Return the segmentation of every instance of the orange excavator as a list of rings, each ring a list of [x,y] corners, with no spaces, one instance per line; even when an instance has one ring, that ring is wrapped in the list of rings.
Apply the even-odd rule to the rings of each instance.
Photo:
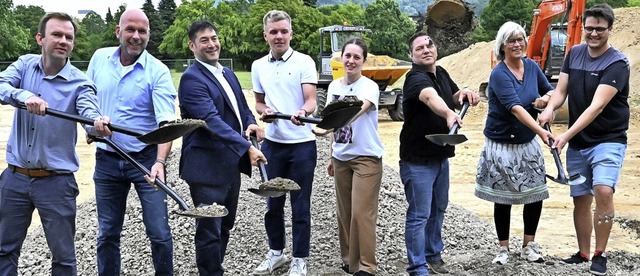
[[[542,0],[534,11],[534,15],[529,36],[527,48],[527,57],[536,62],[553,85],[557,84],[557,77],[559,74],[565,57],[573,45],[581,43],[582,35],[583,16],[586,0]],[[480,85],[479,93],[486,95],[488,83],[485,82]],[[495,67],[497,64],[492,51],[491,58],[491,68]]]

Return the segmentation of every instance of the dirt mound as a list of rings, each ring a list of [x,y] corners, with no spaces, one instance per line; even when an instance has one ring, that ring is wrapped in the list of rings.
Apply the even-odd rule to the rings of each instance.
[[[470,37],[471,31],[475,28],[476,24],[473,10],[469,6],[467,2],[459,0],[437,0],[427,8],[426,20],[427,30],[430,36],[437,42],[440,56],[445,56],[459,51],[468,47],[470,43]]]

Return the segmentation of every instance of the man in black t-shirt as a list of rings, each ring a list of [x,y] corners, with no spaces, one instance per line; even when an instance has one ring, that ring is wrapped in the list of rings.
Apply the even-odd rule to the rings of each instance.
[[[411,275],[428,275],[427,265],[437,274],[449,272],[442,260],[441,252],[444,246],[441,235],[444,216],[448,203],[449,179],[449,167],[448,158],[454,156],[454,147],[436,145],[424,137],[430,134],[447,134],[454,123],[463,124],[460,116],[454,112],[454,108],[461,108],[463,101],[467,101],[472,105],[477,105],[479,98],[478,94],[466,88],[460,89],[441,66],[436,66],[437,50],[435,43],[426,33],[418,32],[409,39],[410,52],[413,63],[412,69],[407,73],[403,89],[404,91],[403,107],[405,118],[400,137],[400,173],[409,207],[406,216],[405,239],[408,255],[408,263],[407,271]]]
[[[612,8],[606,4],[598,4],[585,11],[584,18],[585,44],[574,46],[566,57],[555,92],[552,96],[546,109],[538,118],[541,125],[551,121],[554,110],[560,107],[570,93],[568,100],[569,116],[569,129],[564,133],[556,137],[553,147],[561,151],[565,144],[569,144],[566,155],[569,175],[580,174],[588,179],[583,184],[570,187],[574,205],[574,221],[579,251],[563,262],[570,263],[589,262],[591,234],[595,227],[595,250],[590,268],[590,272],[596,275],[605,275],[607,259],[605,251],[613,222],[614,214],[613,194],[616,188],[627,146],[627,134],[630,113],[628,104],[630,65],[626,56],[611,46],[608,41],[615,17]],[[591,214],[591,206],[595,196],[595,212]]]

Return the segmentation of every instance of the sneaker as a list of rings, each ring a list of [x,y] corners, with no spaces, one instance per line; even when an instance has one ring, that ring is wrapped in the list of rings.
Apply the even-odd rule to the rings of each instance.
[[[350,268],[348,264],[343,264],[341,267],[341,268],[345,273],[350,274],[354,274],[350,272]]]
[[[542,263],[544,262],[544,260],[541,253],[541,246],[537,243],[533,241],[530,241],[526,246],[522,248],[521,253],[521,257],[529,262]]]
[[[287,256],[281,251],[278,255],[275,250],[270,250],[267,254],[265,260],[253,271],[253,275],[268,275],[278,268],[285,264],[288,260]]]
[[[492,261],[493,264],[496,264],[503,265],[508,263],[508,259],[509,249],[507,246],[501,246],[499,250],[498,254]]]
[[[606,253],[603,252],[598,255],[593,256],[591,261],[590,272],[595,275],[606,275],[607,267],[607,258]]]
[[[589,261],[588,257],[583,256],[580,252],[579,250],[578,252],[571,256],[570,258],[564,259],[562,261],[567,264],[579,264],[587,262],[589,262]]]
[[[303,258],[293,258],[289,272],[289,276],[306,276],[307,274],[307,267]]]
[[[430,261],[427,262],[427,265],[431,272],[432,272],[435,274],[445,274],[449,273],[449,271],[445,263],[441,258],[440,260]]]

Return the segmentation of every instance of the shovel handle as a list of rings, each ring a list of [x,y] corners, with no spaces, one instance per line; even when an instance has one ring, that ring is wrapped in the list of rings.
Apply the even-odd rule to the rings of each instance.
[[[94,140],[105,143],[115,150],[119,155],[125,159],[135,167],[141,172],[146,175],[150,175],[151,174],[149,170],[129,155],[123,150],[118,146],[110,140],[99,137],[94,137]],[[155,180],[155,184],[162,189],[162,190],[179,204],[180,209],[185,210],[189,210],[190,208],[186,203],[175,191],[170,188],[162,181],[157,178]]]
[[[279,113],[273,113],[275,114],[271,114],[265,115],[264,119],[289,119],[293,116],[292,115]],[[301,122],[308,123],[317,124],[321,122],[321,118],[305,117],[295,117]]]
[[[83,117],[58,110],[50,108],[46,108],[45,113],[52,116],[80,123],[90,125],[94,125],[94,120]],[[108,124],[110,130],[114,131],[133,136],[141,136],[145,134],[143,134],[112,123]],[[18,103],[18,107],[22,109],[26,109],[26,105],[23,103]]]
[[[268,179],[267,173],[266,172],[266,168],[263,161],[259,160],[257,161],[261,177],[262,181],[262,182],[266,182]],[[250,135],[250,140],[252,144],[255,148],[259,150],[260,148],[258,144],[257,139],[254,135]]]
[[[553,156],[555,164],[557,168],[559,177],[557,178],[565,180],[567,178],[566,177],[561,159],[558,152],[557,148],[552,148],[551,152]],[[544,129],[550,132],[551,132],[550,126],[548,122],[544,124]],[[548,145],[551,147],[553,145],[554,141],[551,137],[548,140]]]
[[[470,105],[468,101],[464,101],[462,108],[459,114],[460,118],[463,119]],[[451,135],[456,134],[460,126],[456,121],[451,128],[448,134]]]

